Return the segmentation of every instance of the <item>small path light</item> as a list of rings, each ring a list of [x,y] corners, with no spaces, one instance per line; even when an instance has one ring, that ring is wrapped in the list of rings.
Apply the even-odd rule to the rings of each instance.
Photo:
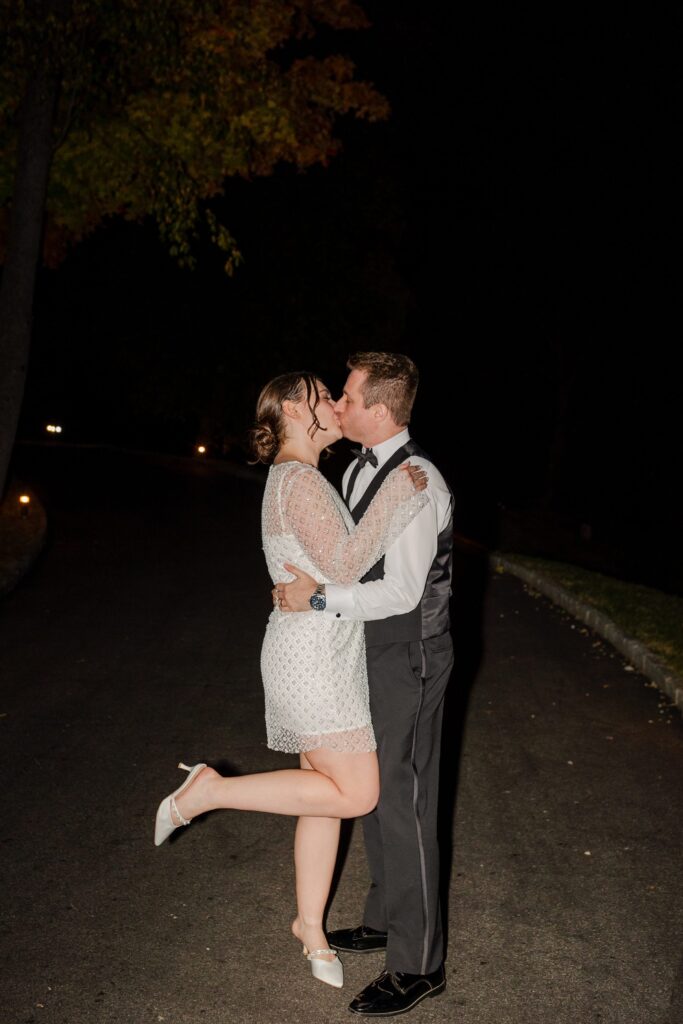
[[[60,434],[62,431],[62,427],[59,425],[51,424],[47,424],[45,428],[47,432],[52,433]]]
[[[206,446],[202,445],[197,445],[196,447],[196,451],[199,455],[203,455],[206,454]]]
[[[22,518],[27,518],[30,513],[30,496],[26,494],[21,494],[19,498],[20,508],[20,514]]]

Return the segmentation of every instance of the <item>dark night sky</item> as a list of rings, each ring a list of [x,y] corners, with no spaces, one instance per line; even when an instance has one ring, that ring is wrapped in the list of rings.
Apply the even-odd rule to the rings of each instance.
[[[466,518],[473,520],[491,500],[530,508],[543,495],[550,453],[556,453],[555,504],[565,513],[622,528],[673,533],[679,519],[669,456],[678,429],[672,350],[682,335],[675,295],[680,232],[674,152],[681,114],[669,41],[679,36],[680,10],[622,12],[617,21],[596,9],[465,5],[441,14],[435,5],[365,3],[375,28],[342,40],[360,68],[391,100],[394,115],[386,125],[343,124],[344,153],[326,169],[231,184],[216,211],[224,215],[244,251],[245,265],[230,282],[212,253],[202,251],[196,273],[177,271],[148,228],[111,225],[74,251],[60,270],[42,274],[36,310],[36,338],[22,431],[34,435],[47,416],[65,420],[72,436],[188,449],[212,421],[233,437],[248,427],[255,394],[265,380],[282,370],[309,365],[339,388],[347,352],[370,347],[406,351],[418,361],[423,378],[413,427],[462,491]]]

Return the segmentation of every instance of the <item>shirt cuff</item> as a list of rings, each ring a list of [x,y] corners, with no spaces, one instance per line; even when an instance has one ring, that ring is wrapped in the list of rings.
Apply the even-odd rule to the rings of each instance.
[[[351,588],[347,588],[339,585],[330,584],[326,584],[326,605],[325,614],[331,615],[336,618],[346,618],[353,617],[353,594]]]

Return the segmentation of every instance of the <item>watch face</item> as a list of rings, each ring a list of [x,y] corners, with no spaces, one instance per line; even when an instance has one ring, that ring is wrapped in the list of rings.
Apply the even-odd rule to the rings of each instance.
[[[325,595],[316,592],[312,595],[310,599],[310,603],[311,607],[315,610],[321,611],[325,609],[326,605],[326,599]]]

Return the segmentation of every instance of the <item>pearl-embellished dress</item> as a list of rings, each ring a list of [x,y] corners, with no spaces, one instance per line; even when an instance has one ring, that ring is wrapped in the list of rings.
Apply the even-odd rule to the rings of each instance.
[[[323,612],[284,613],[275,608],[269,618],[261,654],[268,747],[292,753],[324,748],[339,751],[370,751],[376,748],[369,707],[363,622],[339,619]],[[428,500],[426,491],[416,492],[407,472],[396,469],[389,473],[357,526],[339,494],[317,469],[295,460],[270,466],[262,507],[263,546],[270,575],[274,583],[294,579],[284,568],[285,561],[306,571],[320,583],[353,584],[372,567]]]

